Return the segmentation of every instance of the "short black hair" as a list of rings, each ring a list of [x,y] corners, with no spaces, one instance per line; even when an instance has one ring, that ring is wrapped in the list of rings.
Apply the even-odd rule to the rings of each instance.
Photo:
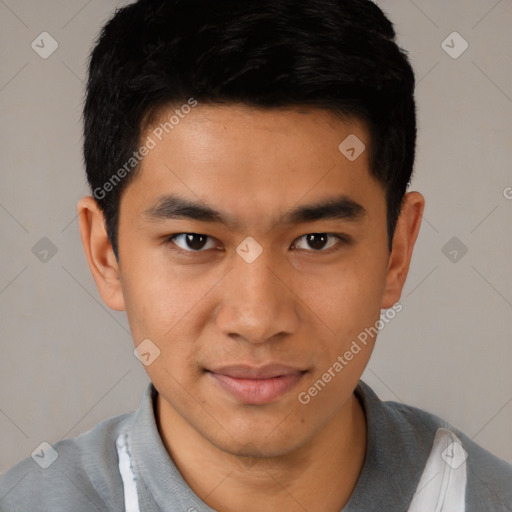
[[[380,8],[369,0],[140,0],[116,11],[103,28],[91,53],[86,96],[83,113],[84,129],[83,153],[88,181],[92,192],[105,218],[107,233],[118,261],[118,216],[121,193],[140,168],[133,154],[141,146],[141,137],[163,107],[197,104],[242,104],[263,109],[289,108],[311,106],[329,111],[344,119],[357,118],[365,122],[370,134],[369,154],[370,172],[386,190],[387,228],[390,250],[397,219],[413,170],[416,141],[416,109],[414,97],[415,77],[406,52],[398,46],[393,25]]]

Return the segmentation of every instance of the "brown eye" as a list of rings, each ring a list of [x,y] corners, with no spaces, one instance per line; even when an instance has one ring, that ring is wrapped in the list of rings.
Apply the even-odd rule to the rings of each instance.
[[[193,252],[199,252],[203,250],[208,249],[215,247],[215,245],[210,237],[206,235],[193,233],[183,233],[172,236],[168,240],[184,251]],[[209,241],[211,246],[207,247]]]
[[[341,237],[332,234],[324,233],[311,233],[298,238],[296,243],[294,244],[295,248],[303,250],[307,250],[319,252],[325,252],[325,250],[334,247],[339,240],[341,240]]]
[[[306,235],[306,241],[309,246],[310,247],[316,250],[320,250],[324,248],[326,245],[328,241],[328,236],[325,234],[321,233],[319,234],[310,234]]]

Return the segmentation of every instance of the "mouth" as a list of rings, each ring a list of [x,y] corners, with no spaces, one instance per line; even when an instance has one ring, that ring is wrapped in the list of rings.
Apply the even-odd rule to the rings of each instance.
[[[256,367],[240,365],[225,366],[206,371],[208,376],[225,392],[240,403],[251,405],[261,405],[274,402],[291,390],[296,387],[307,371],[285,365],[275,364],[271,364],[261,367]]]

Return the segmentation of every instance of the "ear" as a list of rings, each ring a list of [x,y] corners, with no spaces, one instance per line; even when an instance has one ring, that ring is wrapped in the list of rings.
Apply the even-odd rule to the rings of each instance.
[[[125,309],[125,304],[121,284],[119,267],[106,231],[104,216],[93,196],[86,196],[79,201],[77,207],[79,219],[81,239],[90,269],[100,294],[105,304],[114,310],[121,311]]]
[[[384,293],[381,308],[386,309],[392,307],[400,298],[407,276],[414,246],[419,232],[425,204],[425,200],[421,194],[417,192],[410,192],[404,196],[401,213],[398,219],[393,239],[392,250],[389,256]]]

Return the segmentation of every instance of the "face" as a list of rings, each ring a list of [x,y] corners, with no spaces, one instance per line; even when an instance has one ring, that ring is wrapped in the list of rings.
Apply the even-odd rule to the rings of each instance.
[[[259,110],[246,107],[199,105],[166,135],[159,140],[150,129],[143,139],[151,136],[157,144],[143,160],[140,173],[124,190],[120,204],[118,309],[126,309],[136,347],[145,339],[152,363],[144,367],[159,393],[161,413],[173,415],[217,448],[231,453],[286,454],[312,440],[343,411],[371,355],[374,339],[353,343],[364,330],[377,324],[382,308],[392,307],[402,288],[393,282],[391,258],[388,249],[384,188],[368,173],[368,150],[352,162],[337,147],[352,133],[369,147],[368,129],[360,121],[343,122],[320,110]]]

